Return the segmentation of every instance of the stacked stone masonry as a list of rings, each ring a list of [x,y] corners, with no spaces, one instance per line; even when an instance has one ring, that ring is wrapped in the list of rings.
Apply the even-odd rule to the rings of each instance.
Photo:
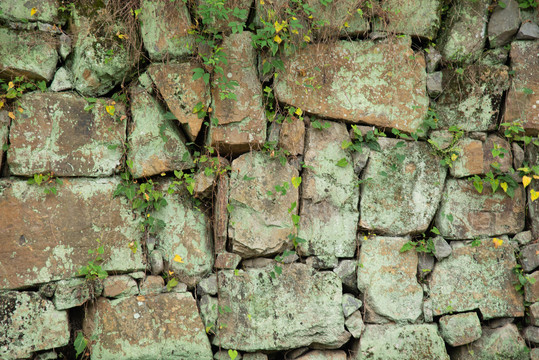
[[[384,360],[539,359],[539,15],[537,3],[529,0],[391,0],[369,1],[337,0],[191,0],[0,0],[0,359],[131,359]]]

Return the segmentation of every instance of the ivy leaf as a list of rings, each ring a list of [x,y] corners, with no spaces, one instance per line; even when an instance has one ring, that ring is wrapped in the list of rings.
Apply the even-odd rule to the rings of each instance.
[[[300,177],[292,177],[291,181],[293,186],[297,189],[300,185],[302,181],[302,178]]]
[[[411,241],[409,241],[403,245],[399,251],[401,253],[407,252],[415,247],[415,244]]]
[[[232,349],[228,350],[228,354],[231,360],[233,360],[237,358],[238,354],[239,353],[235,350],[230,350]]]
[[[73,344],[76,351],[76,357],[83,353],[86,348],[88,340],[87,342],[87,340],[82,333],[83,332],[79,332],[75,340],[74,339],[74,344]]]
[[[342,167],[346,167],[348,164],[348,160],[347,162],[346,158],[343,158],[339,160],[336,164],[337,166]]]

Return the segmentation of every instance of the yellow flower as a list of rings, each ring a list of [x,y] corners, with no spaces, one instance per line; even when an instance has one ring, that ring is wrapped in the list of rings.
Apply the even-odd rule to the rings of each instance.
[[[494,240],[492,240],[494,244],[495,248],[497,248],[503,244],[503,240],[502,239],[494,238],[492,239]]]

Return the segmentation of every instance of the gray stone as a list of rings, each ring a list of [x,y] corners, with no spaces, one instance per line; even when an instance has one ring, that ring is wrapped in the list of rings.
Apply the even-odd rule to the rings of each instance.
[[[217,255],[214,265],[216,269],[236,269],[242,259],[240,255],[232,253],[226,252],[222,252]]]
[[[228,232],[233,251],[245,258],[276,254],[291,246],[291,242],[288,235],[294,232],[294,226],[290,215],[297,215],[297,206],[291,213],[287,212],[292,203],[299,203],[299,190],[291,184],[292,179],[299,176],[298,171],[289,164],[281,165],[277,159],[271,158],[269,153],[253,152],[239,156],[232,163],[232,172],[230,180],[229,208],[229,225]],[[280,192],[276,187],[284,187]]]
[[[220,327],[213,341],[214,345],[243,351],[270,350],[282,350],[314,344],[328,348],[338,348],[348,341],[350,335],[345,330],[341,303],[342,299],[342,287],[337,275],[331,272],[318,272],[313,274],[311,269],[305,265],[296,263],[282,266],[282,273],[273,277],[269,274],[272,268],[240,270],[236,276],[234,271],[227,270],[219,272],[219,281],[220,306],[227,306],[233,311],[219,315]],[[291,303],[295,304],[292,308]]]
[[[418,260],[417,271],[419,275],[421,278],[425,278],[431,272],[434,267],[434,263],[435,259],[432,255],[425,253],[418,253]]]
[[[352,158],[354,169],[354,173],[358,176],[359,176],[364,168],[367,164],[370,154],[371,149],[367,147],[363,147],[361,152],[354,151],[352,154]]]
[[[188,287],[187,284],[180,282],[179,284],[172,288],[173,289],[169,292],[180,293],[184,293],[188,291]],[[168,292],[168,289],[167,290]]]
[[[522,247],[520,251],[520,260],[522,267],[525,272],[531,272],[536,269],[539,265],[539,243],[535,243]]]
[[[62,58],[63,59],[65,60],[70,53],[71,55],[72,47],[72,38],[69,34],[62,33],[59,37],[60,44],[59,45],[58,52]]]
[[[242,264],[247,268],[263,268],[268,266],[273,265],[276,263],[274,259],[266,258],[254,258],[252,259],[248,259],[244,260]]]
[[[63,310],[79,306],[85,303],[86,301],[91,300],[100,296],[103,290],[103,285],[100,279],[92,281],[84,279],[71,279],[67,280],[62,280],[56,283],[56,287],[53,300],[56,310]]]
[[[40,296],[44,297],[45,298],[51,298],[53,297],[56,290],[56,283],[46,283],[40,287],[38,292]]]
[[[512,269],[517,265],[512,246],[506,242],[496,248],[491,239],[481,240],[481,245],[475,247],[469,246],[454,247],[451,256],[437,262],[430,279],[430,297],[435,316],[456,312],[463,312],[478,309],[480,310],[484,320],[500,317],[519,317],[523,315],[522,295],[517,292],[512,284],[517,280]]]
[[[530,356],[530,360],[539,360],[539,348],[533,348],[535,349],[531,349]]]
[[[520,24],[520,20],[519,3],[514,0],[504,0],[505,7],[498,4],[493,11],[488,24],[488,36],[490,44],[490,47],[500,47],[510,42],[512,37],[518,31]]]
[[[128,274],[130,277],[136,280],[140,280],[145,278],[147,276],[145,272],[146,271],[136,271],[138,272],[133,272]]]
[[[92,345],[92,359],[99,360],[109,360],[123,358],[155,360],[166,358],[175,358],[211,360],[213,356],[195,301],[190,293],[168,293],[146,296],[142,299],[133,297],[111,300],[100,298],[87,309],[83,324],[83,331],[86,336],[95,340]]]
[[[218,291],[217,281],[217,277],[215,274],[211,274],[210,276],[201,280],[197,285],[197,295],[203,296],[206,295],[216,295]]]
[[[441,71],[438,71],[427,74],[427,90],[430,97],[434,98],[440,95],[443,91],[442,80],[443,74]]]
[[[442,56],[438,50],[432,47],[429,47],[426,55],[427,71],[429,73],[436,71],[439,65],[442,60]]]
[[[111,298],[119,298],[128,297],[139,294],[138,283],[131,277],[127,275],[116,275],[114,276],[110,276],[103,280],[103,296]]]
[[[68,90],[73,88],[72,77],[71,71],[65,67],[60,67],[56,72],[53,80],[50,86],[50,90],[57,92]]]
[[[509,49],[505,47],[500,47],[492,49],[487,50],[483,53],[477,63],[484,65],[489,66],[498,66],[506,64],[509,56]]]
[[[342,299],[342,305],[343,313],[346,319],[348,317],[362,306],[362,301],[353,296],[353,295],[344,293]]]
[[[321,257],[354,257],[356,250],[356,236],[358,216],[357,206],[359,197],[359,192],[350,154],[341,147],[342,142],[350,139],[345,125],[341,123],[327,122],[320,122],[325,126],[329,124],[329,128],[317,129],[312,126],[307,129],[305,160],[305,168],[302,175],[302,206],[300,216],[298,236],[307,241],[299,245],[299,253],[306,256],[313,255]],[[337,166],[339,161],[344,162],[343,166]]]
[[[529,360],[529,351],[523,339],[520,335],[516,326],[512,324],[508,324],[504,326],[496,329],[483,328],[481,338],[472,343],[453,349],[451,356],[451,360],[481,360],[502,359]]]
[[[356,339],[360,338],[365,326],[363,320],[360,310],[356,311],[347,318],[345,322],[345,325],[347,329],[352,335]]]
[[[529,315],[528,320],[529,318],[529,323],[534,326],[539,326],[539,302],[537,302],[529,306]]]
[[[449,360],[443,339],[439,336],[436,325],[432,324],[408,325],[403,326],[393,325],[374,325],[366,324],[365,330],[356,347],[357,354],[353,359],[357,360],[364,359],[407,360],[411,359],[418,360]]]
[[[528,231],[524,231],[517,234],[513,237],[513,241],[516,241],[521,246],[529,244],[532,240],[533,240],[531,231],[527,230]]]
[[[219,307],[219,303],[217,298],[205,295],[200,298],[199,305],[201,318],[207,330],[205,332],[214,334],[217,326],[217,322],[219,314],[218,309]]]
[[[469,312],[471,313],[466,313],[454,315],[447,315],[440,318],[439,325],[440,333],[445,342],[451,346],[459,346],[470,343],[480,338],[482,333],[481,324],[479,318],[475,312]]]
[[[532,40],[539,39],[539,27],[536,23],[532,22],[523,22],[516,36],[517,41],[518,40]]]
[[[243,360],[268,360],[268,356],[265,354],[258,352],[254,353],[244,353],[243,356]]]
[[[438,236],[433,239],[435,250],[434,256],[435,256],[437,260],[440,260],[447,257],[451,255],[452,249],[451,247],[443,237],[439,236]]]
[[[37,360],[53,360],[58,359],[58,354],[54,351],[47,351],[49,352],[39,353],[41,354],[36,354],[34,359]]]
[[[434,216],[441,197],[447,170],[440,163],[439,159],[432,154],[431,147],[425,142],[406,142],[401,140],[385,138],[378,139],[382,152],[371,151],[369,162],[363,173],[362,180],[372,179],[361,184],[360,216],[360,226],[377,234],[396,235],[415,234],[425,232]],[[399,142],[405,145],[399,147]]]
[[[518,143],[514,142],[511,143],[513,158],[513,165],[514,169],[518,169],[518,168],[522,167],[524,160],[525,155],[523,150]]]
[[[401,247],[411,239],[407,238],[397,238],[376,236],[364,241],[361,248],[359,261],[363,266],[358,268],[358,288],[365,296],[364,301],[366,305],[379,315],[397,322],[415,322],[420,316],[422,311],[423,291],[416,278],[418,259],[416,251],[400,252]]]
[[[66,20],[60,16],[59,9],[59,4],[58,0],[31,0],[29,1],[6,1],[0,2],[0,19],[10,21],[27,23],[36,21],[49,23],[64,24]],[[32,7],[36,10],[34,14],[31,10]]]
[[[296,360],[346,360],[347,358],[346,352],[342,350],[312,350],[307,353],[296,358]]]
[[[310,349],[307,347],[303,347],[296,349],[287,351],[285,357],[285,359],[296,359],[300,356],[306,353]]]
[[[305,262],[307,265],[315,269],[320,270],[332,269],[336,267],[338,264],[338,258],[334,256],[329,255],[327,256],[318,256],[320,257],[314,256],[308,257]]]
[[[2,292],[0,296],[0,357],[4,359],[10,359],[29,358],[34,351],[50,349],[68,345],[70,337],[67,311],[57,311],[52,302],[41,298],[36,292]]]
[[[154,276],[150,275],[143,279],[140,284],[140,295],[150,295],[157,294],[162,292],[166,289],[165,285],[164,280],[161,276]]]
[[[349,289],[357,289],[357,276],[356,272],[357,266],[357,260],[341,260],[338,265],[332,270],[338,275],[342,282],[345,287]]]
[[[539,327],[533,326],[528,326],[524,329],[523,333],[523,337],[530,343],[535,345],[539,344]]]
[[[158,250],[154,250],[150,253],[149,257],[149,261],[151,272],[153,275],[157,275],[162,273],[164,269],[164,265],[163,256],[162,252]]]
[[[428,323],[432,323],[434,321],[433,316],[434,316],[432,308],[432,303],[429,298],[423,302],[423,316],[424,322]]]
[[[491,320],[486,323],[486,326],[493,329],[505,326],[505,325],[510,324],[514,322],[515,318],[497,318]]]

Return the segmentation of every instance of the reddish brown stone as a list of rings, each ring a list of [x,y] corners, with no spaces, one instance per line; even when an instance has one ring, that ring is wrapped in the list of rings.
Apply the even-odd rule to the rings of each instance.
[[[525,287],[525,301],[532,303],[537,302],[539,302],[539,271],[535,271],[535,272],[527,276],[536,280],[535,281],[534,283],[528,282],[526,286]],[[539,254],[537,254],[538,256],[539,258]]]
[[[295,118],[290,122],[285,120],[282,124],[279,136],[279,146],[284,150],[288,151],[292,155],[302,155],[304,151],[305,135],[305,123],[301,120]]]
[[[483,173],[487,173],[494,170],[492,166],[496,162],[499,166],[499,171],[506,173],[512,168],[513,159],[511,151],[511,146],[508,141],[496,135],[489,135],[484,145],[484,160],[483,162],[484,166]],[[493,156],[492,151],[496,148],[501,150],[501,154],[496,157]]]

